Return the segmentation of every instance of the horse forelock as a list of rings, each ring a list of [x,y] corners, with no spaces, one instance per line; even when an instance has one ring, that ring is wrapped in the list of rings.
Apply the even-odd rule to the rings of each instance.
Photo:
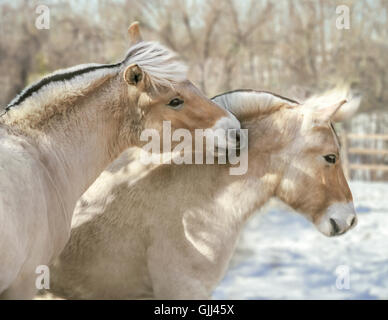
[[[176,53],[157,42],[148,42],[142,41],[132,46],[129,50],[124,61],[125,65],[137,64],[149,77],[153,86],[157,87],[161,86],[164,87],[168,87],[172,86],[176,83],[184,81],[187,79],[187,67],[178,57]]]
[[[314,111],[318,110],[322,108],[328,107],[339,102],[343,100],[352,100],[354,97],[352,92],[346,87],[340,88],[335,88],[324,92],[317,95],[313,95],[306,99],[302,104],[304,108]]]

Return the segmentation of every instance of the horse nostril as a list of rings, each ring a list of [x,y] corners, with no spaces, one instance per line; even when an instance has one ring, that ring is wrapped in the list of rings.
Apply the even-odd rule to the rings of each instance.
[[[233,131],[235,130],[229,130],[228,134],[229,138],[230,139],[235,142],[235,146],[234,147],[237,152],[241,151],[240,150],[240,134],[239,130]],[[239,156],[239,154],[236,155]],[[235,131],[235,135],[234,133]]]
[[[239,150],[240,150],[241,145],[240,144],[240,134],[237,130],[236,135],[236,149]]]
[[[356,221],[356,217],[354,216],[351,221],[350,226],[351,227],[353,227],[355,225]]]
[[[229,130],[228,134],[229,138],[230,139],[235,140],[237,144],[238,143],[240,142],[240,133],[237,129],[236,131],[234,130]]]
[[[333,229],[333,230],[332,234],[335,235],[339,233],[340,231],[340,229],[338,225],[334,219],[333,218],[329,218],[331,219],[329,220],[331,225]]]

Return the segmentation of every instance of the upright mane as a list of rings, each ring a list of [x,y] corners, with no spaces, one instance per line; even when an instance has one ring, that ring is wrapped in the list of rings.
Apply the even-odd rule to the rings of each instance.
[[[284,105],[295,106],[300,104],[296,101],[267,91],[245,90],[239,89],[241,90],[230,91],[216,96],[212,98],[214,102],[236,115],[240,119],[257,113],[263,114],[271,112]]]
[[[186,79],[187,67],[178,59],[176,54],[162,45],[156,42],[147,42],[143,41],[136,44],[131,47],[122,61],[112,64],[95,64],[97,63],[79,65],[65,69],[58,70],[46,76],[27,87],[10,102],[5,109],[6,112],[12,109],[18,109],[27,105],[33,106],[40,105],[48,105],[53,98],[56,102],[58,98],[66,99],[68,97],[82,96],[87,88],[94,85],[97,80],[104,78],[109,78],[117,74],[126,66],[132,64],[137,64],[148,77],[151,83],[154,87],[167,86],[172,86],[176,83]]]
[[[346,107],[344,106],[341,108],[343,116],[343,118],[350,118],[349,114],[354,114],[358,109],[362,99],[361,95],[357,94],[346,86],[344,87],[340,87],[329,90],[321,94],[312,96],[302,103],[305,108],[309,108],[314,111],[333,105],[339,102],[339,101],[346,100]]]
[[[136,64],[150,77],[155,86],[163,86],[167,87],[172,85],[175,83],[183,81],[187,79],[187,66],[180,61],[175,53],[157,42],[145,42],[143,41],[136,44],[130,48],[123,62],[125,65]]]

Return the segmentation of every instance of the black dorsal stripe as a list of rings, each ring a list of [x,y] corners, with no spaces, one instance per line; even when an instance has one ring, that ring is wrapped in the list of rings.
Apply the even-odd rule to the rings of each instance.
[[[269,91],[262,90],[246,89],[236,89],[238,90],[233,90],[223,93],[217,95],[210,99],[212,100],[216,99],[218,97],[223,96],[229,94],[241,92],[245,92],[262,93],[266,93],[272,95],[276,97],[287,101],[291,103],[297,104],[301,104],[300,103],[296,101],[282,96]]]
[[[93,71],[100,69],[118,67],[122,62],[114,64],[106,64],[91,66],[85,68],[63,73],[55,74],[46,77],[42,79],[36,83],[24,89],[16,99],[16,100],[11,102],[5,109],[7,112],[11,108],[19,104],[38,91],[43,87],[53,82],[57,82],[69,80],[77,76]]]

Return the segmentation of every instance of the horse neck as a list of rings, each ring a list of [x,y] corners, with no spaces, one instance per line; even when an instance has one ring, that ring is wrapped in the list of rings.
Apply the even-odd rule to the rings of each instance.
[[[110,162],[124,149],[124,145],[120,143],[119,128],[124,106],[121,105],[123,91],[118,88],[116,80],[112,79],[77,100],[74,107],[67,113],[58,114],[58,120],[53,119],[46,122],[44,127],[39,130],[25,131],[35,143],[41,154],[41,161],[56,188],[68,214],[72,214],[76,202]]]
[[[181,173],[185,179],[186,188],[181,188],[180,193],[193,195],[192,204],[189,208],[183,208],[179,223],[183,226],[185,238],[188,241],[212,262],[209,268],[217,273],[209,273],[213,279],[223,274],[233,253],[240,234],[248,218],[256,212],[272,197],[276,195],[276,189],[279,184],[285,165],[283,158],[279,153],[280,146],[287,141],[280,139],[275,143],[274,135],[278,133],[275,126],[269,126],[265,120],[251,123],[242,122],[242,127],[249,129],[249,166],[246,174],[239,176],[230,176],[228,166],[223,165],[209,166],[194,166],[190,173],[182,168]],[[199,181],[199,185],[194,188],[198,191],[193,192],[191,187],[192,181]],[[200,239],[207,239],[206,243]]]
[[[280,175],[280,167],[271,161],[271,154],[255,154],[254,156],[248,155],[249,165],[247,173],[240,176],[231,176],[228,170],[222,170],[222,185],[218,185],[219,189],[216,200],[216,206],[222,210],[217,209],[215,219],[219,221],[223,219],[229,228],[239,232],[249,217],[263,206],[275,193],[276,187],[278,183]],[[220,179],[220,175],[218,177],[214,179]]]
[[[231,249],[235,245],[239,235],[247,220],[271,198],[275,196],[284,171],[287,166],[287,155],[284,147],[292,140],[293,124],[288,127],[287,123],[291,118],[287,115],[274,114],[263,119],[242,121],[242,127],[249,129],[249,147],[248,160],[248,170],[246,174],[239,176],[230,175],[228,167],[221,165],[203,170],[200,166],[194,170],[192,179],[199,181],[205,181],[206,185],[201,187],[203,193],[211,195],[206,202],[201,205],[202,209],[195,218],[202,220],[202,225],[208,226],[207,231],[218,239],[214,245],[224,248],[226,242]],[[223,249],[221,259],[226,258],[233,250],[227,252]]]
[[[277,175],[273,172],[272,167],[265,154],[259,164],[260,168],[261,176],[257,178],[253,176],[253,171],[257,172],[257,168],[253,166],[253,161],[250,162],[248,170],[246,174],[240,176],[236,175],[230,175],[228,165],[194,165],[190,167],[192,169],[177,167],[174,174],[174,179],[183,183],[181,191],[185,198],[180,202],[187,206],[187,195],[191,194],[190,206],[181,208],[183,213],[183,225],[191,226],[191,231],[185,231],[186,234],[200,232],[207,232],[217,239],[212,245],[217,246],[224,247],[225,243],[229,243],[231,249],[236,241],[240,232],[248,218],[257,210],[261,207],[274,195],[277,181]],[[193,181],[199,182],[193,186]],[[182,175],[181,179],[178,175]]]
[[[241,120],[242,127],[248,129],[249,135],[249,145],[248,158],[248,170],[246,174],[239,176],[230,176],[227,171],[224,171],[224,177],[225,181],[222,186],[224,201],[231,209],[231,213],[234,217],[234,223],[242,225],[254,212],[258,210],[272,197],[276,196],[276,190],[281,180],[288,161],[287,148],[288,144],[292,143],[297,121],[293,114],[286,111],[277,111],[270,115],[263,118],[247,120]]]

